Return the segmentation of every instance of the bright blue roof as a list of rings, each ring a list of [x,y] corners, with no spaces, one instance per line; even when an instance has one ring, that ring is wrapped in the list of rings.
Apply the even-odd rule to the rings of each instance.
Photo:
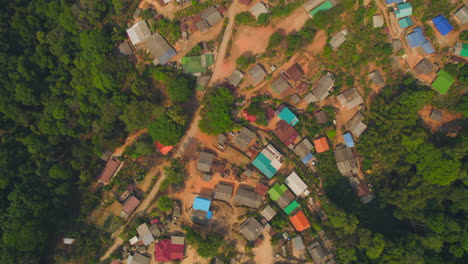
[[[196,197],[194,200],[193,207],[194,210],[201,210],[207,212],[209,212],[209,210],[211,202],[209,199],[204,198],[200,197]]]
[[[306,164],[312,160],[314,156],[310,153],[308,154],[301,160],[303,163],[304,164]]]
[[[411,48],[419,47],[426,43],[427,41],[427,40],[424,35],[421,27],[418,27],[413,30],[415,31],[407,35],[407,39]]]
[[[439,15],[433,19],[432,20],[437,30],[444,36],[446,35],[454,29],[452,25],[449,22],[443,15]]]
[[[252,163],[252,164],[258,169],[266,176],[270,179],[272,178],[277,171],[271,164],[271,161],[262,153],[260,153]]]
[[[347,133],[343,135],[343,136],[346,146],[350,148],[354,147],[354,143],[351,133]]]
[[[212,217],[212,211],[208,211],[206,215],[207,220],[208,219],[211,219]]]
[[[403,3],[404,0],[386,0],[386,3],[389,4],[395,3],[398,4]]]
[[[431,54],[435,52],[434,48],[433,47],[430,42],[427,42],[423,44],[422,47],[423,49],[426,54]]]
[[[299,120],[296,116],[288,107],[284,107],[280,113],[278,115],[280,118],[281,119],[285,121],[289,124],[293,126],[299,122]]]

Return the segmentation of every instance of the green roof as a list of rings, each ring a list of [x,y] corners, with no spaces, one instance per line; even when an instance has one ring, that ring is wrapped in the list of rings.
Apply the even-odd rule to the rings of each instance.
[[[462,48],[459,54],[459,55],[464,57],[468,57],[468,44],[462,43],[461,44]]]
[[[397,19],[400,18],[406,17],[412,15],[412,7],[410,3],[401,3],[403,4],[398,4],[397,6],[398,10],[394,12],[396,13],[395,14]]]
[[[413,25],[413,23],[410,17],[405,17],[401,19],[398,22],[401,28],[403,29],[408,27],[412,25]]]
[[[329,1],[327,1],[323,3],[319,6],[310,12],[310,15],[313,16],[317,13],[319,12],[328,10],[332,8],[333,6],[333,4]]]
[[[284,211],[287,215],[291,214],[294,210],[300,206],[297,201],[294,200],[294,201],[289,204],[288,206],[283,209]]]
[[[273,201],[277,201],[287,190],[287,187],[283,184],[281,185],[277,183],[268,191],[268,193]]]
[[[214,62],[214,58],[213,54],[204,54],[199,56],[195,56],[183,57],[181,61],[182,62],[182,66],[184,73],[190,74],[195,73],[206,73],[207,71],[209,66],[211,66]]]
[[[455,79],[448,73],[444,70],[442,69],[437,73],[437,77],[435,80],[432,84],[432,87],[436,90],[441,94],[443,95],[446,94],[455,81]]]

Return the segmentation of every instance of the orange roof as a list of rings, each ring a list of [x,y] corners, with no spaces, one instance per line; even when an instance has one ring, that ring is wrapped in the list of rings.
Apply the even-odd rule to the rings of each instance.
[[[306,229],[310,228],[310,224],[303,211],[299,211],[299,212],[292,216],[290,216],[290,220],[294,227],[298,232],[300,232]]]
[[[328,142],[326,137],[322,137],[322,138],[317,139],[313,141],[313,143],[315,147],[317,153],[325,152],[326,151],[330,149]]]
[[[158,142],[156,142],[156,146],[158,150],[159,150],[161,154],[166,155],[173,149],[173,146],[166,146]]]

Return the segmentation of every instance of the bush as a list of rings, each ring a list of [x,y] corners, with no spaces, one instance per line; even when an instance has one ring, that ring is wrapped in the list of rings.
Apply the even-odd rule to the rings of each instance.
[[[188,101],[191,97],[193,95],[193,91],[195,87],[195,82],[192,78],[187,75],[180,75],[168,84],[168,91],[167,91],[170,98],[173,102],[180,103],[184,103]]]
[[[240,56],[236,61],[237,66],[241,69],[246,69],[250,64],[254,63],[255,60],[251,57],[244,56]]]
[[[269,14],[262,14],[258,17],[257,22],[257,24],[262,25],[266,25],[268,24],[270,19],[268,18],[270,18]]]
[[[157,206],[160,210],[165,212],[172,211],[174,207],[174,201],[171,199],[166,195],[165,195],[163,196],[162,196],[158,199]]]
[[[273,49],[279,46],[280,45],[283,38],[281,34],[278,32],[274,32],[270,37],[268,45],[268,49]]]
[[[255,23],[255,19],[251,14],[250,12],[241,12],[235,16],[235,22],[240,25],[246,25],[253,24]]]

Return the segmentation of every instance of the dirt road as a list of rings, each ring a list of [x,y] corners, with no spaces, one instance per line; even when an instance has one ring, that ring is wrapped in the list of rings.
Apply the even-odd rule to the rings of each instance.
[[[273,248],[270,241],[271,239],[269,234],[265,234],[264,236],[265,238],[261,245],[258,247],[253,249],[253,251],[255,255],[254,259],[256,263],[269,264],[270,264],[274,263],[273,252]]]

